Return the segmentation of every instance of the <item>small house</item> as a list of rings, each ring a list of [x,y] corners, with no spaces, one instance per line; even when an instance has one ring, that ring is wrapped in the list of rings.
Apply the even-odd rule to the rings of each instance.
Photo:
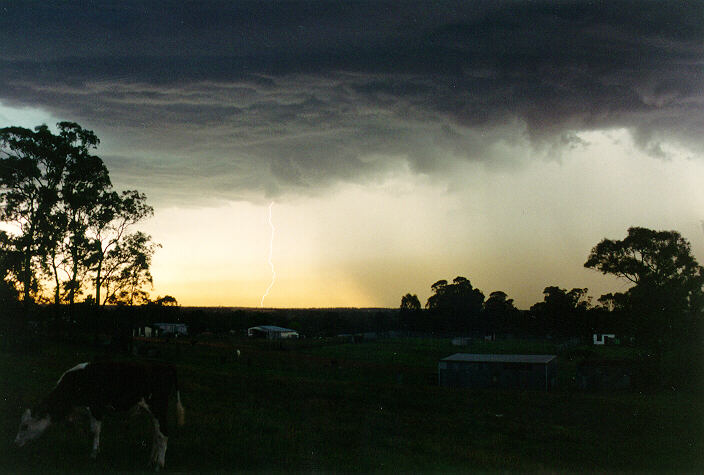
[[[593,336],[593,345],[601,345],[618,344],[619,340],[617,339],[615,334],[595,333]]]
[[[247,330],[248,337],[257,338],[262,338],[270,340],[291,339],[295,339],[299,338],[299,334],[295,330],[271,325],[263,325],[261,326],[252,327]]]
[[[439,386],[480,389],[488,388],[548,390],[555,386],[556,378],[556,370],[555,365],[556,355],[529,355],[483,354],[456,353],[441,360],[438,367]]]

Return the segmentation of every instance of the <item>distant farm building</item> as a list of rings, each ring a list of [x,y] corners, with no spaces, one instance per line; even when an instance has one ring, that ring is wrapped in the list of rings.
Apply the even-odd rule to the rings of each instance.
[[[269,340],[290,339],[295,339],[299,338],[299,334],[295,330],[271,325],[264,325],[260,326],[252,327],[248,329],[247,333],[249,337],[258,338],[264,338]]]
[[[147,324],[133,329],[133,336],[150,337],[154,337],[171,335],[176,336],[183,336],[188,335],[188,325],[181,323],[155,323],[151,324]]]
[[[593,336],[593,345],[601,345],[618,344],[619,340],[617,339],[615,334],[595,333]]]
[[[149,338],[156,335],[155,330],[152,325],[143,325],[136,328],[134,328],[132,332],[133,336],[144,337]]]
[[[438,366],[439,382],[440,386],[478,389],[487,388],[516,389],[548,390],[554,386],[556,380],[555,355],[518,355],[457,353],[441,360]]]
[[[180,323],[154,323],[153,326],[157,331],[159,335],[184,335],[184,336],[188,334],[188,328],[186,324]]]

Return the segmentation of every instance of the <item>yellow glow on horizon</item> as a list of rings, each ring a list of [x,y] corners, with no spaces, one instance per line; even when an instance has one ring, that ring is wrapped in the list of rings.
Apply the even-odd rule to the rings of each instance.
[[[277,199],[275,210],[276,239],[273,246],[277,280],[265,302],[265,307],[397,307],[403,294],[416,293],[424,304],[434,281],[463,275],[486,294],[502,289],[523,309],[542,299],[542,288],[553,284],[564,288],[588,287],[593,296],[623,289],[626,284],[582,267],[591,248],[604,237],[623,238],[629,226],[637,225],[660,229],[677,229],[690,243],[701,262],[704,240],[699,223],[704,213],[704,189],[700,183],[704,172],[704,160],[691,160],[675,154],[669,161],[649,157],[635,147],[626,131],[608,131],[579,134],[589,145],[565,153],[560,161],[531,156],[512,169],[493,168],[476,162],[459,162],[450,184],[404,170],[384,180],[367,184],[343,184],[321,197]],[[145,230],[164,246],[156,255],[152,268],[156,286],[154,294],[171,294],[186,306],[234,306],[257,307],[271,277],[268,261],[270,231],[266,204],[238,202],[207,208],[172,208],[159,210]]]

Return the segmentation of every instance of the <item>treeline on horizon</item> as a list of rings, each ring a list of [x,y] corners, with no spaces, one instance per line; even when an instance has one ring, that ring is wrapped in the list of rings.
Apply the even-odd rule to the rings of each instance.
[[[94,133],[72,122],[59,122],[56,135],[45,125],[30,129],[15,127],[0,128],[0,277],[0,303],[5,321],[20,324],[35,321],[64,332],[77,327],[99,331],[111,328],[125,334],[132,325],[174,320],[190,324],[191,333],[237,331],[253,325],[272,324],[290,327],[308,336],[333,336],[339,333],[401,331],[426,334],[489,335],[562,339],[587,338],[593,333],[615,333],[656,360],[676,347],[700,352],[704,334],[704,270],[693,256],[689,242],[676,231],[657,231],[640,227],[630,227],[624,240],[603,239],[590,251],[584,266],[622,279],[630,285],[626,291],[602,295],[594,303],[583,288],[564,289],[556,285],[545,288],[543,301],[535,303],[529,310],[518,310],[507,293],[495,290],[487,296],[465,277],[436,281],[431,287],[432,294],[424,305],[411,293],[402,296],[398,311],[339,309],[282,310],[236,309],[224,312],[220,309],[180,309],[174,296],[151,298],[148,291],[152,284],[151,260],[159,245],[148,235],[133,228],[154,212],[138,190],[115,191],[103,161],[91,152],[100,144]]]
[[[586,288],[563,289],[557,286],[549,286],[544,289],[544,299],[524,311],[518,310],[504,291],[491,292],[488,298],[465,277],[458,276],[451,282],[440,280],[431,286],[432,294],[423,308],[417,296],[409,293],[401,298],[400,319],[409,329],[429,331],[449,331],[475,335],[490,334],[547,336],[558,339],[587,338],[594,333],[613,333],[656,357],[673,348],[701,348],[704,335],[704,271],[692,254],[689,242],[676,231],[656,231],[640,227],[631,227],[623,240],[602,239],[590,252],[583,266],[626,280],[631,285],[625,292],[607,293],[593,302]]]
[[[284,309],[180,307],[175,299],[168,297],[134,306],[125,305],[103,307],[99,313],[93,304],[47,305],[36,308],[35,318],[45,321],[72,321],[74,326],[109,332],[113,329],[127,329],[150,323],[175,321],[188,324],[190,334],[233,332],[240,335],[250,326],[270,324],[291,327],[307,337],[330,337],[345,333],[402,331],[411,334],[511,338],[549,338],[558,341],[577,338],[584,341],[594,333],[615,333],[624,341],[657,355],[675,346],[684,347],[700,344],[702,340],[702,271],[690,253],[688,243],[675,231],[653,231],[643,228],[631,228],[623,241],[604,240],[593,248],[585,265],[610,274],[618,256],[623,261],[623,277],[632,279],[634,285],[624,293],[608,293],[593,302],[586,288],[563,289],[557,286],[545,287],[543,299],[526,310],[518,310],[505,292],[495,290],[487,297],[466,278],[460,276],[450,281],[440,280],[431,285],[432,294],[424,305],[411,293],[402,296],[399,309]],[[635,253],[634,246],[648,246]]]

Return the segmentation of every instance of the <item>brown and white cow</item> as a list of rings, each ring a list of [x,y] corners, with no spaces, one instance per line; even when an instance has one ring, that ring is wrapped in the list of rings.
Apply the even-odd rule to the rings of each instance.
[[[110,410],[124,411],[141,408],[151,415],[154,427],[154,436],[150,462],[158,469],[164,467],[168,438],[167,411],[169,398],[175,392],[178,425],[182,425],[184,421],[184,410],[181,404],[175,368],[168,364],[152,362],[118,361],[99,361],[90,363],[82,363],[66,371],[46,398],[33,410],[27,409],[23,415],[15,442],[19,446],[23,446],[26,442],[38,438],[52,423],[65,419],[77,410],[88,410],[93,441],[91,457],[96,457],[99,451],[100,434],[103,416]]]

